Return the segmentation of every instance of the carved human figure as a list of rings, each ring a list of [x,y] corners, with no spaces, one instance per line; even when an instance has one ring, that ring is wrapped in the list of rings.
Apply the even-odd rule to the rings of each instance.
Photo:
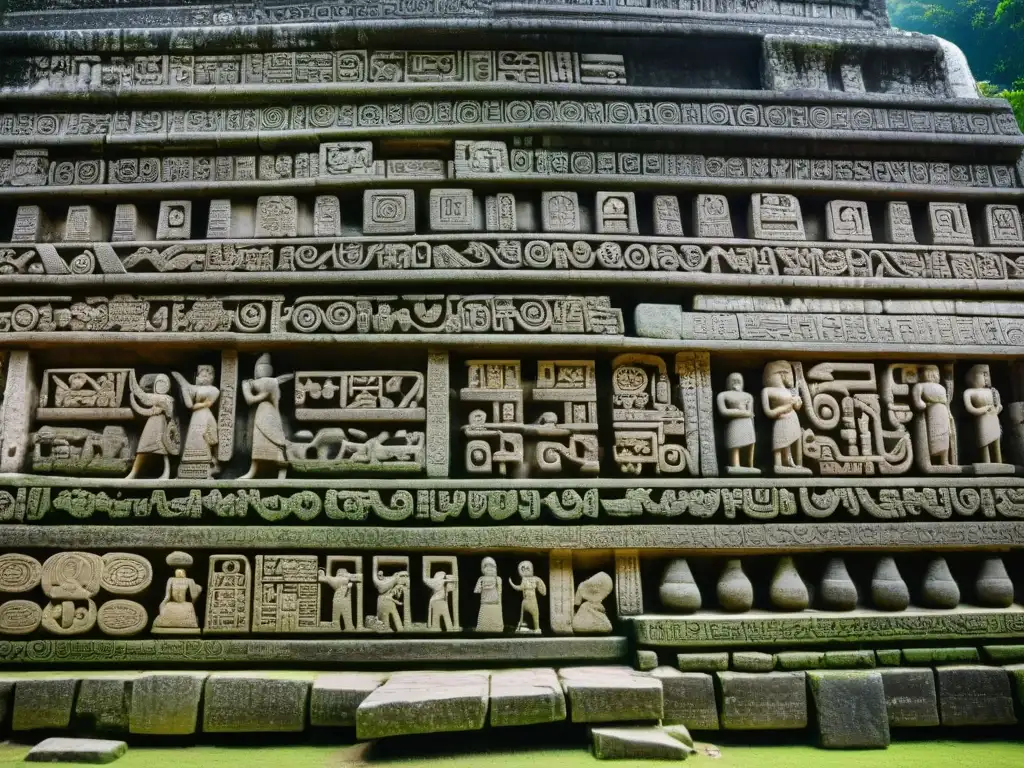
[[[447,574],[444,570],[439,570],[430,576],[423,579],[424,583],[431,591],[431,596],[428,603],[428,629],[435,631],[451,631],[454,627],[452,619],[449,598],[454,592],[457,584],[457,577]]]
[[[982,463],[1002,463],[1000,440],[1002,431],[999,418],[1002,408],[999,393],[991,384],[990,370],[988,364],[976,364],[968,372],[969,387],[964,391],[964,401],[967,412],[976,418],[976,428],[975,432],[977,444],[980,451]]]
[[[324,568],[318,569],[318,582],[326,585],[334,590],[332,602],[332,626],[338,627],[344,631],[354,630],[352,604],[352,591],[353,585],[362,581],[362,575],[351,573],[344,567],[337,570],[334,575],[328,575]]]
[[[502,632],[504,628],[501,600],[502,594],[502,582],[498,575],[495,559],[486,556],[481,563],[481,575],[476,582],[474,593],[480,595],[480,606],[476,628],[476,632]]]
[[[409,572],[403,569],[389,576],[385,576],[384,571],[378,571],[374,579],[374,583],[378,591],[377,610],[376,619],[385,631],[402,631],[404,627],[400,611],[398,607],[403,604],[409,584]]]
[[[220,395],[220,391],[214,384],[216,374],[212,365],[200,365],[197,370],[196,383],[191,385],[179,372],[171,372],[178,384],[185,406],[191,410],[191,417],[186,431],[178,473],[181,476],[194,477],[198,475],[209,477],[218,472],[215,449],[218,442],[218,424],[212,410]]]
[[[774,420],[772,435],[772,446],[775,472],[782,474],[809,474],[810,470],[802,466],[802,431],[797,413],[803,406],[802,399],[794,387],[794,377],[792,365],[787,361],[774,361],[766,364],[763,374],[762,407],[767,417]]]
[[[170,475],[170,455],[177,455],[180,449],[180,435],[177,423],[174,418],[174,400],[170,393],[171,385],[169,377],[164,374],[158,374],[152,378],[152,392],[147,391],[137,379],[133,370],[129,378],[131,393],[131,406],[138,415],[147,417],[137,448],[135,460],[127,479],[135,479],[144,466],[149,456],[161,456],[163,461],[163,471],[158,479],[167,479]]]
[[[281,385],[293,378],[293,374],[286,374],[274,377],[269,354],[263,354],[254,365],[254,378],[243,381],[242,389],[247,405],[256,406],[253,427],[250,468],[240,479],[252,479],[258,474],[261,464],[266,464],[277,470],[277,479],[284,479],[288,464],[285,454],[287,441],[280,413]]]
[[[914,408],[923,413],[928,455],[932,466],[947,466],[951,464],[951,425],[948,395],[945,387],[941,382],[939,367],[927,364],[922,371],[922,381],[914,385],[911,396]]]
[[[602,633],[612,631],[612,626],[602,602],[613,592],[614,583],[610,575],[604,572],[600,572],[580,583],[576,591],[575,600],[576,611],[572,620],[572,627],[574,631],[584,633]]]
[[[513,589],[523,594],[519,621],[516,628],[516,632],[533,633],[537,634],[541,632],[539,620],[539,607],[537,597],[538,593],[542,596],[547,595],[547,587],[541,578],[534,575],[533,564],[529,561],[521,561],[518,566],[518,572],[521,579],[519,584],[509,580]],[[532,629],[526,626],[526,616],[531,617]]]
[[[159,606],[159,613],[151,626],[154,634],[199,634],[200,631],[194,604],[202,592],[202,587],[187,575],[186,568],[192,564],[192,557],[185,552],[174,552],[167,556],[167,564],[176,567],[174,575],[168,579],[164,597]]]
[[[754,399],[752,394],[745,392],[743,376],[738,372],[729,373],[726,382],[727,389],[717,395],[717,407],[719,415],[726,419],[724,440],[729,454],[729,464],[726,470],[731,473],[755,473],[760,471],[754,468],[754,452],[756,439],[753,414]]]

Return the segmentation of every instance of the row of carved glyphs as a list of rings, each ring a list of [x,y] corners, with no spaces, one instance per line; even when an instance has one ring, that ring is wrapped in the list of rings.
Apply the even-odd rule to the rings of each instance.
[[[501,490],[393,490],[358,489],[282,491],[254,488],[171,491],[161,489],[132,493],[121,487],[113,491],[41,487],[0,490],[0,523],[37,523],[50,516],[49,522],[139,522],[151,518],[189,523],[214,520],[283,523],[404,523],[415,525],[482,521],[529,523],[641,518],[646,522],[673,520],[677,522],[747,519],[756,521],[851,518],[867,521],[993,519],[1024,520],[1024,489],[1017,487],[815,487],[757,487],[729,488],[707,482],[706,487],[670,489],[630,488],[619,490],[588,488],[585,481],[573,488]]]
[[[58,55],[34,57],[28,60],[0,59],[0,70],[11,72],[7,83],[35,89],[92,89],[176,86],[331,83],[368,83],[507,82],[535,83],[626,84],[625,64],[622,55],[541,51],[400,51],[337,50],[327,51],[274,52],[226,55],[145,55],[130,57],[94,55]]]
[[[591,206],[582,204],[576,191],[541,191],[539,218],[532,198],[511,193],[487,194],[481,202],[470,188],[434,188],[428,195],[429,233],[501,232],[594,233],[601,235],[638,235],[641,229],[635,192],[598,191]],[[251,202],[217,198],[209,203],[206,239],[253,238],[336,237],[353,231],[366,235],[415,235],[418,229],[415,191],[410,189],[364,190],[361,227],[344,214],[354,201],[343,206],[337,195],[318,195],[311,206],[307,199],[289,195],[264,195]],[[111,217],[106,206],[69,205],[63,227],[51,225],[40,205],[24,205],[17,208],[10,243],[113,243],[155,240],[190,240],[198,234],[193,226],[193,201],[186,200],[161,201],[153,234],[152,219],[134,203],[117,204]],[[818,210],[805,217],[798,198],[790,194],[756,193],[750,196],[745,236],[754,240],[795,242],[826,239],[833,242],[872,243],[875,239],[869,206],[864,201],[832,200],[825,205],[823,226]],[[975,237],[967,204],[934,201],[927,206],[926,241],[934,245],[975,246]],[[693,237],[730,239],[736,236],[729,199],[719,194],[697,194],[691,201]],[[1013,204],[986,204],[982,210],[984,246],[1024,247],[1024,229],[1019,208]],[[642,227],[656,236],[681,237],[685,234],[679,198],[673,195],[656,195],[651,199],[652,225]],[[882,242],[902,245],[918,243],[911,207],[905,201],[885,204]],[[415,244],[423,253],[410,266],[477,266],[484,254],[462,253],[444,244]],[[146,261],[158,269],[163,259],[148,245],[121,258],[124,270]],[[589,246],[588,252],[572,253],[573,267],[595,266],[598,257]],[[291,267],[308,267],[311,259],[320,265],[320,249],[311,245],[317,256],[294,256]],[[536,246],[526,243],[529,261],[538,267],[544,260]],[[343,243],[342,250],[363,249],[363,243]],[[358,264],[360,259],[351,252],[343,261]],[[201,262],[198,254],[186,266],[191,269]],[[195,254],[209,253],[201,246],[186,251]],[[286,267],[279,258],[266,269]],[[602,254],[601,263],[615,260],[611,254]],[[423,263],[429,248],[431,260]],[[515,261],[510,253],[503,261]]]
[[[953,363],[793,362],[779,359],[763,365],[760,396],[746,392],[742,373],[730,372],[714,395],[708,353],[677,353],[673,368],[660,355],[629,353],[611,359],[611,457],[618,474],[717,476],[715,410],[728,474],[757,475],[756,446],[769,447],[775,475],[904,475],[1013,474],[1017,468],[1003,456],[1003,421],[1013,425],[1014,459],[1020,458],[1022,404],[1014,402],[1007,414],[987,364],[975,364],[957,374]],[[268,354],[256,359],[252,377],[241,382],[241,394],[251,411],[249,471],[242,478],[287,474],[418,473],[447,476],[449,434],[461,431],[466,473],[515,477],[572,474],[595,475],[601,471],[597,370],[595,360],[538,360],[533,381],[525,379],[521,359],[467,360],[464,386],[458,389],[459,424],[449,424],[448,356],[434,354],[426,375],[416,370],[300,370],[276,376]],[[234,456],[238,355],[225,353],[218,387],[214,365],[200,365],[194,383],[177,372],[137,374],[133,368],[47,368],[41,372],[38,398],[31,410],[31,471],[109,476],[171,475],[171,457],[179,456],[178,477],[207,479]],[[7,412],[9,445],[17,445],[16,405]],[[0,464],[6,472],[22,470],[13,448]],[[190,416],[183,433],[177,417],[182,403]],[[311,425],[318,431],[287,429],[291,423]],[[103,422],[101,431],[71,424]],[[755,420],[764,424],[759,442]]]
[[[26,593],[40,586],[49,603],[41,607],[33,600],[19,599],[0,603],[0,634],[29,634],[41,627],[52,634],[79,635],[98,627],[105,635],[132,636],[149,628],[153,635],[245,634],[250,633],[425,632],[542,633],[541,602],[545,597],[549,603],[548,630],[556,634],[607,633],[613,629],[604,602],[614,591],[614,579],[602,570],[575,584],[571,554],[552,551],[546,579],[536,573],[532,559],[519,560],[514,576],[500,575],[497,559],[488,556],[472,563],[481,570],[471,592],[479,597],[479,610],[473,624],[460,622],[460,604],[463,592],[458,555],[421,555],[421,572],[415,580],[410,555],[372,555],[370,573],[365,573],[363,554],[313,555],[254,555],[254,566],[247,555],[219,554],[210,555],[206,590],[186,571],[194,562],[190,554],[176,550],[165,558],[172,571],[151,625],[144,604],[120,597],[144,593],[154,577],[150,561],[139,554],[65,551],[40,562],[27,554],[0,554],[0,593]],[[364,613],[364,591],[371,582],[377,596],[375,613]],[[205,621],[201,628],[196,610],[205,591]],[[510,596],[518,597],[518,616],[506,614]],[[97,605],[94,599],[101,591],[119,596]]]
[[[455,140],[453,160],[414,158],[374,160],[372,141],[322,143],[319,151],[293,154],[138,157],[75,159],[50,158],[48,149],[16,149],[11,158],[0,158],[0,186],[24,187],[179,182],[279,181],[286,179],[313,179],[343,181],[364,181],[379,178],[433,180],[472,178],[493,175],[552,177],[655,176],[685,179],[790,180],[804,181],[871,182],[898,185],[1013,188],[1020,185],[1013,165],[963,164],[945,162],[848,160],[622,152],[577,151],[516,147],[509,149],[506,141],[482,140]]]

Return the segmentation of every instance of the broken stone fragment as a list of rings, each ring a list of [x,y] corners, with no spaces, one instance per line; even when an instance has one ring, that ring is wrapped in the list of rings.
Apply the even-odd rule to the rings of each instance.
[[[591,729],[594,756],[599,759],[639,759],[662,760],[683,760],[692,752],[691,748],[662,729],[654,726],[625,726],[621,727],[600,727]]]
[[[53,737],[41,742],[31,749],[25,758],[26,762],[56,762],[102,764],[113,762],[122,756],[127,751],[127,744],[123,741],[77,738]]]

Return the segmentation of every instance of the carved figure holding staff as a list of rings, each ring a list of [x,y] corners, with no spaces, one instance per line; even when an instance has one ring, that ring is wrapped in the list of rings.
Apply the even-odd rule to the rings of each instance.
[[[286,374],[274,377],[269,354],[264,354],[256,361],[253,379],[242,381],[242,392],[247,404],[256,407],[253,426],[250,469],[239,479],[251,479],[257,476],[261,464],[269,465],[277,470],[277,479],[285,479],[288,463],[285,453],[287,441],[280,412],[281,385],[293,378],[293,374]]]
[[[170,455],[177,455],[180,449],[180,431],[174,416],[174,397],[170,395],[171,383],[168,375],[160,374],[143,376],[141,384],[136,378],[133,370],[129,378],[131,407],[138,415],[147,417],[138,445],[134,462],[131,470],[126,479],[136,479],[150,456],[160,456],[163,461],[163,470],[158,479],[167,479],[170,475]],[[150,385],[153,391],[147,391]]]

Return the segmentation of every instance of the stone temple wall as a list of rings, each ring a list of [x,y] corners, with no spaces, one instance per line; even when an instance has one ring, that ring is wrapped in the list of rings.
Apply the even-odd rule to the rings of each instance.
[[[430,694],[462,702],[426,731],[552,720],[674,722],[698,729],[817,729],[823,746],[885,746],[891,726],[1013,724],[1024,700],[1024,613],[1013,592],[1024,582],[1024,252],[1024,141],[1006,101],[976,98],[965,62],[943,41],[890,29],[883,3],[854,0],[654,0],[572,3],[442,0],[224,4],[11,0],[0,15],[0,668],[0,711],[16,731],[73,727],[161,734],[357,725],[364,738],[405,732]]]

